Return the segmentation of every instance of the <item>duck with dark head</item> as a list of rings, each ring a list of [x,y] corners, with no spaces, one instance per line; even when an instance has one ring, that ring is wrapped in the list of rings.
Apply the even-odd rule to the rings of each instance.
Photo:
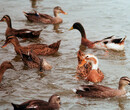
[[[116,38],[115,36],[111,36],[98,41],[94,41],[94,42],[87,39],[86,34],[84,28],[81,24],[82,23],[77,22],[75,23],[74,23],[72,27],[71,26],[70,30],[76,29],[80,31],[82,39],[81,37],[81,44],[88,47],[89,48],[94,48],[107,50],[108,49],[119,51],[125,50],[124,49],[124,42],[126,38],[126,36],[123,38]]]

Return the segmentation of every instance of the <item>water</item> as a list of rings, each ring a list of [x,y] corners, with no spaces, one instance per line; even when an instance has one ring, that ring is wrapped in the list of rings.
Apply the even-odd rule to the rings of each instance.
[[[11,102],[18,104],[31,99],[38,99],[47,100],[51,95],[55,93],[61,95],[62,106],[61,110],[122,110],[126,110],[130,109],[130,97],[129,93],[130,91],[130,87],[126,87],[128,92],[127,97],[106,99],[84,98],[77,97],[77,95],[72,92],[72,89],[78,87],[78,85],[85,84],[85,82],[76,80],[75,77],[77,62],[77,51],[79,50],[81,39],[80,34],[77,30],[69,31],[68,30],[73,24],[73,23],[78,21],[82,23],[86,31],[88,39],[93,41],[102,39],[105,37],[112,35],[116,35],[122,37],[127,36],[125,46],[125,50],[122,52],[117,52],[109,51],[109,54],[104,57],[105,53],[103,50],[89,49],[84,50],[85,53],[91,53],[95,55],[99,58],[99,68],[104,72],[105,78],[101,84],[105,85],[110,87],[117,88],[118,84],[119,78],[123,76],[127,76],[130,77],[129,70],[130,72],[130,44],[129,46],[130,40],[130,30],[129,32],[130,26],[130,6],[129,8],[130,0],[81,0],[77,1],[73,0],[38,0],[32,5],[32,0],[0,0],[0,18],[7,14],[11,16],[13,27],[19,29],[23,28],[36,29],[36,30],[43,29],[43,30],[40,36],[41,40],[22,42],[21,41],[21,45],[27,45],[31,43],[45,43],[50,44],[53,42],[62,39],[61,45],[59,51],[56,55],[52,56],[48,56],[44,57],[53,67],[52,71],[45,72],[44,75],[38,75],[37,69],[32,69],[28,70],[24,69],[23,62],[19,59],[18,59],[13,47],[10,43],[5,49],[0,48],[0,63],[6,60],[11,60],[17,71],[11,70],[7,70],[4,75],[2,82],[0,85],[0,110],[12,110]],[[61,6],[68,15],[61,15],[64,21],[59,27],[58,29],[51,25],[47,25],[32,23],[28,22],[22,12],[25,11],[31,11],[34,9],[42,13],[47,13],[53,15],[52,9],[56,6]],[[4,33],[5,33],[6,25],[5,23],[0,23],[0,46],[2,46],[4,42],[5,38]]]

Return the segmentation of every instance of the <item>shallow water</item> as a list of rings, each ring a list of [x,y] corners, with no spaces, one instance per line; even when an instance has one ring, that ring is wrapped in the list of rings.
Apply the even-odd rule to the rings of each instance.
[[[130,33],[129,28],[130,30],[130,6],[129,8],[130,1],[128,0],[79,0],[37,0],[37,2],[32,4],[32,0],[0,0],[0,18],[7,14],[11,16],[13,27],[18,29],[22,28],[37,29],[35,30],[43,29],[43,30],[40,36],[40,40],[33,41],[21,42],[21,45],[26,45],[34,42],[37,43],[45,43],[50,44],[58,40],[62,39],[61,45],[59,51],[56,55],[43,57],[54,67],[51,71],[45,72],[44,75],[39,75],[36,69],[32,69],[28,70],[24,68],[23,62],[19,59],[14,50],[13,46],[10,43],[5,49],[0,48],[0,63],[6,60],[11,60],[17,71],[11,70],[7,70],[4,75],[2,82],[0,85],[0,110],[9,110],[13,109],[10,103],[21,103],[28,100],[33,99],[40,99],[47,100],[53,94],[59,94],[61,97],[62,105],[61,110],[122,110],[126,110],[130,109],[130,97],[129,93],[130,91],[130,87],[127,87],[128,94],[125,97],[108,99],[83,98],[77,97],[77,95],[72,92],[72,89],[78,87],[78,85],[85,84],[85,82],[76,80],[75,77],[77,62],[77,51],[79,50],[81,41],[80,34],[77,30],[68,31],[69,28],[77,21],[82,23],[86,31],[88,39],[93,40],[91,41],[99,40],[105,37],[113,35],[123,37],[127,35],[125,46],[125,50],[123,52],[119,52],[109,51],[109,54],[105,55],[105,52],[102,50],[90,49],[83,49],[85,53],[91,53],[95,55],[99,58],[99,68],[104,72],[105,78],[101,84],[105,85],[110,87],[117,88],[118,84],[119,78],[123,76],[127,76],[130,77],[130,48],[130,36],[129,38]],[[33,23],[28,22],[22,12],[25,11],[31,11],[34,9],[42,13],[47,13],[53,15],[52,8],[58,5],[62,7],[64,11],[66,11],[69,15],[61,15],[64,21],[62,24],[60,24],[58,29],[52,25],[48,25]],[[0,47],[4,43],[5,37],[4,35],[6,27],[6,23],[0,23]]]

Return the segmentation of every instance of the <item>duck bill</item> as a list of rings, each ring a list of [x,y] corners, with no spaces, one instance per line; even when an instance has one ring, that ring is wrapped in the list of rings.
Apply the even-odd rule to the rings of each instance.
[[[69,31],[72,30],[73,30],[73,25],[69,30]]]
[[[84,61],[86,60],[84,58],[83,60],[79,66],[80,67],[81,67],[88,62]]]
[[[1,48],[3,48],[7,46],[9,42],[6,41]]]
[[[67,13],[62,10],[61,9],[61,13],[65,15],[67,15]]]

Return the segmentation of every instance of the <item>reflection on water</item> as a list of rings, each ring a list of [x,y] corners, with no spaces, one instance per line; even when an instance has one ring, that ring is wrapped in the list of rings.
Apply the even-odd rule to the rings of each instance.
[[[125,110],[124,105],[122,102],[124,101],[120,98],[118,100],[119,105],[118,103],[118,105],[120,109],[121,110]]]
[[[44,1],[42,0],[30,0],[31,4],[32,9],[33,8],[37,8],[37,2],[40,1]]]
[[[63,33],[62,30],[59,29],[60,24],[54,24],[53,27],[54,25],[53,30],[55,30],[56,33]]]
[[[32,8],[36,8],[36,4],[37,0],[30,0]]]

